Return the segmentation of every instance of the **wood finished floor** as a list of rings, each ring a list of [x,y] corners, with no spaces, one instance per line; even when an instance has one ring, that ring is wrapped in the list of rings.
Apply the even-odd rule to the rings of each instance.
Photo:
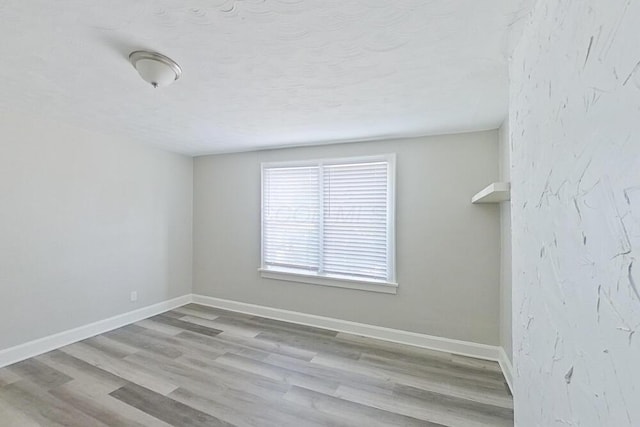
[[[512,398],[497,364],[468,358],[246,315],[192,304],[0,369],[0,426],[278,426],[513,426]]]

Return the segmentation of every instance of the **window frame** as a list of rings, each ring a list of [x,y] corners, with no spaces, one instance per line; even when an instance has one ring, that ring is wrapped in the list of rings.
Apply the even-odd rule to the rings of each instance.
[[[311,284],[393,294],[397,293],[398,284],[396,280],[396,223],[395,219],[396,201],[396,153],[388,153],[379,155],[301,160],[266,162],[261,162],[261,197],[260,204],[261,218],[260,227],[261,241],[260,266],[258,270],[263,278]],[[345,275],[309,272],[290,268],[266,266],[264,258],[265,233],[265,214],[264,209],[265,197],[264,190],[265,170],[271,168],[317,166],[321,168],[327,165],[332,165],[381,162],[381,160],[388,163],[387,175],[387,269],[388,275],[386,280]],[[320,239],[321,251],[324,244],[324,236],[321,231]],[[319,202],[322,203],[323,194],[319,194]],[[322,179],[322,172],[319,178]]]

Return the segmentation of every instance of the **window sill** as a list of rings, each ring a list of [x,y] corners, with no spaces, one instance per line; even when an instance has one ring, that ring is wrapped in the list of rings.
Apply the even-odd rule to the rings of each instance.
[[[294,271],[266,268],[259,268],[258,270],[263,278],[312,284],[316,285],[336,287],[359,290],[390,294],[397,294],[398,283],[374,280],[355,279],[332,276],[322,276],[311,274],[302,273]]]

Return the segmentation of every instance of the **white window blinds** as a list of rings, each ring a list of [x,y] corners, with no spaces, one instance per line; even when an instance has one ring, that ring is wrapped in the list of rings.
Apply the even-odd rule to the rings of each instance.
[[[301,164],[263,164],[263,232],[262,241],[263,269],[287,269],[321,276],[370,280],[393,281],[393,156],[362,159],[342,159]]]
[[[320,211],[319,192],[319,167],[307,167],[267,168],[263,170],[263,256],[265,265],[304,269],[318,272],[319,264],[319,233],[320,225],[318,220]]]

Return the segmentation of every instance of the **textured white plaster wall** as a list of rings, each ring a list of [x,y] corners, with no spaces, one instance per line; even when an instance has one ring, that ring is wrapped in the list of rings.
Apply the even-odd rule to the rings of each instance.
[[[510,121],[513,148],[512,191],[513,224],[515,395],[516,421],[517,426],[640,426],[640,333],[640,322],[640,2],[615,0],[538,0],[512,62]]]

